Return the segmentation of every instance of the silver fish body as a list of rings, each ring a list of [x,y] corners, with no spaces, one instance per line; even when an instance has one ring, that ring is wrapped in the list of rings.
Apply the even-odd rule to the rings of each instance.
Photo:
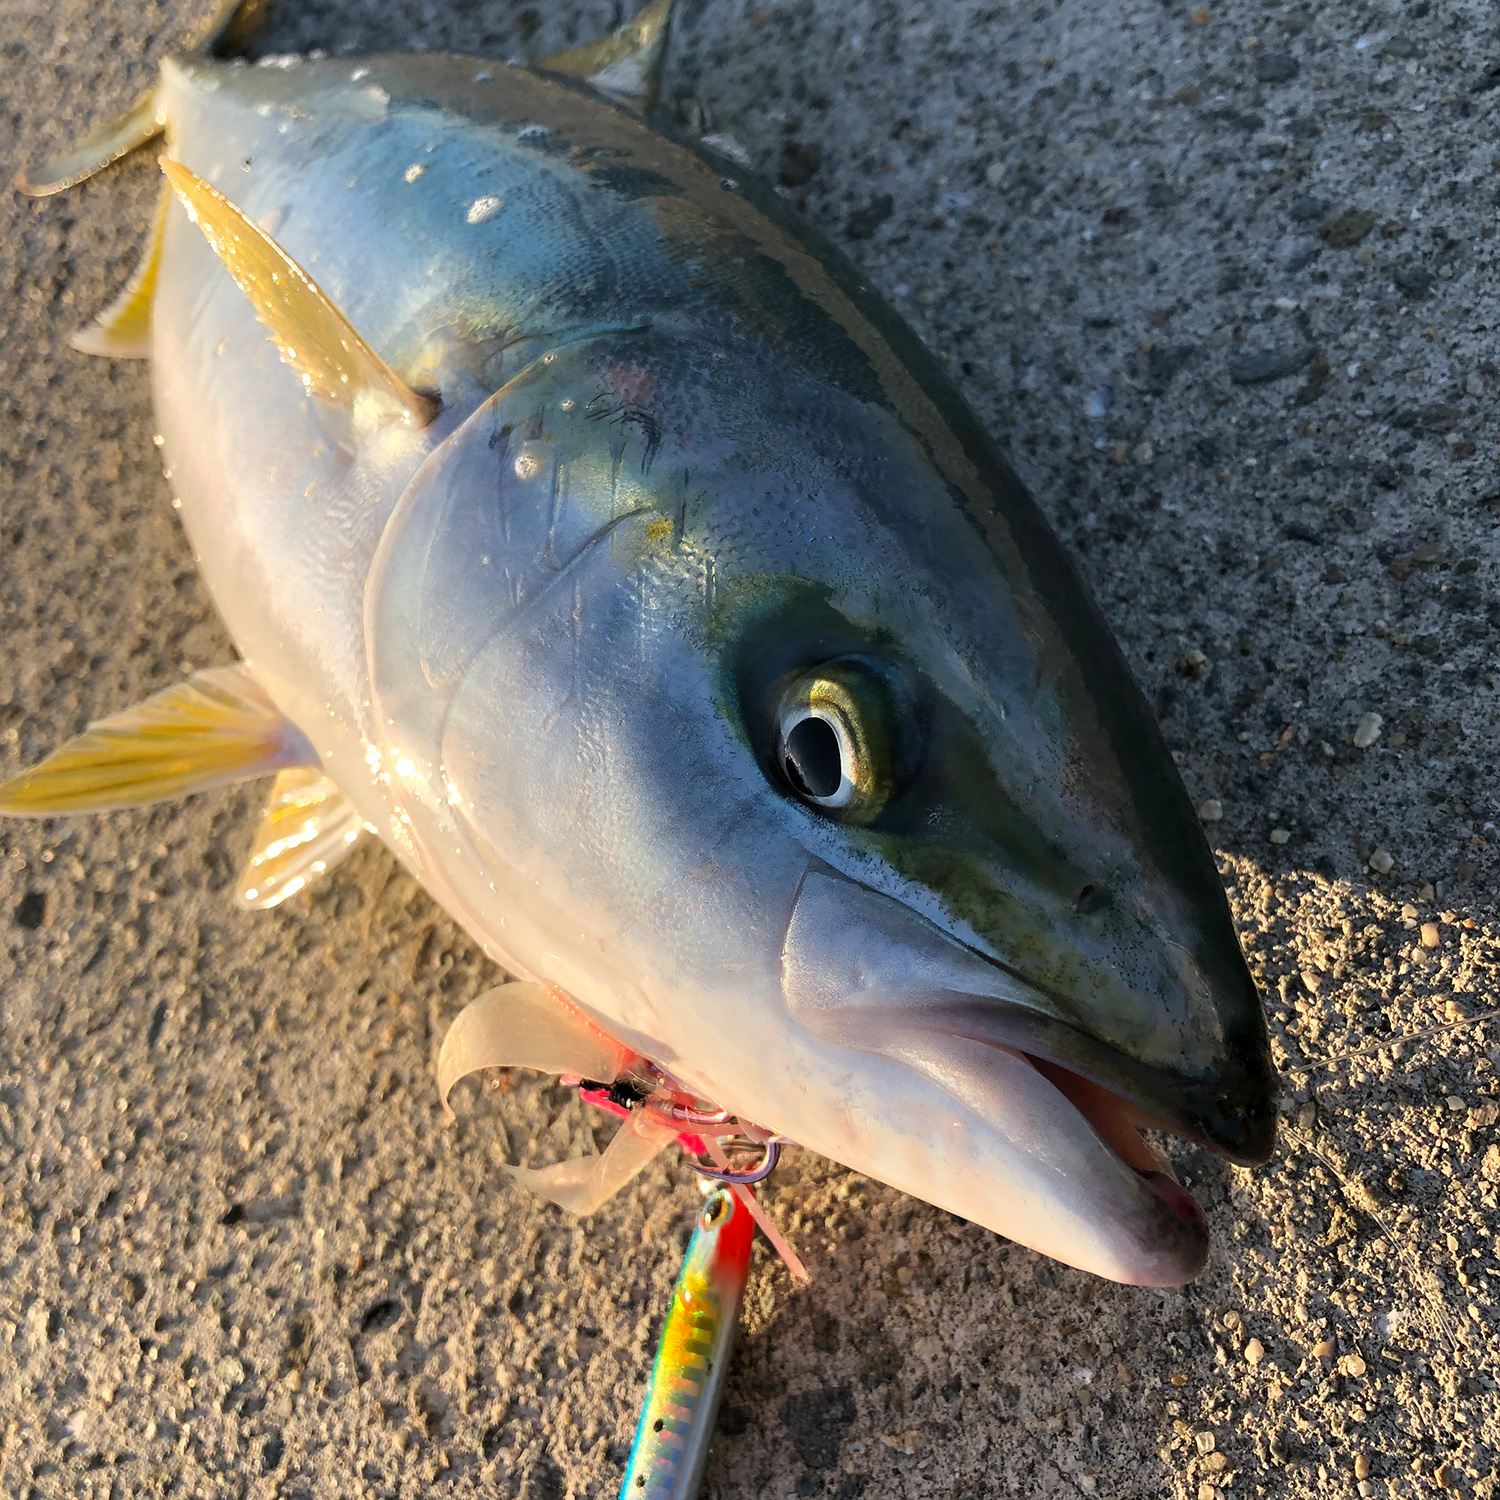
[[[152,375],[168,471],[197,559],[244,659],[365,818],[499,964],[561,987],[608,1030],[732,1112],[1071,1263],[1126,1281],[1174,1282],[1195,1274],[1204,1253],[1203,1217],[1134,1128],[1155,1121],[1248,1163],[1270,1151],[1274,1094],[1264,1025],[1208,848],[1130,672],[1052,532],[941,370],[854,269],[733,162],[666,136],[566,78],[469,59],[423,56],[239,66],[180,59],[163,77],[170,152],[277,238],[399,376],[443,403],[426,429],[331,407],[306,390],[186,215],[169,216],[153,315]]]

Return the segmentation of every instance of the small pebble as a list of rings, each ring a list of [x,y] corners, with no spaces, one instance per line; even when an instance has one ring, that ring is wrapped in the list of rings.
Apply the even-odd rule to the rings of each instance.
[[[1370,857],[1368,863],[1370,869],[1375,873],[1381,875],[1389,875],[1394,867],[1394,858],[1385,848],[1377,848]]]
[[[1371,1471],[1370,1463],[1367,1455],[1361,1453],[1354,1458],[1354,1474],[1357,1479],[1367,1479]]]
[[[1336,1351],[1337,1346],[1335,1339],[1325,1338],[1317,1343],[1312,1350],[1313,1357],[1322,1359],[1331,1357]]]
[[[1245,1360],[1253,1367],[1259,1364],[1264,1357],[1265,1353],[1264,1347],[1258,1339],[1252,1337],[1247,1343],[1243,1351]]]
[[[1222,821],[1224,813],[1222,801],[1210,798],[1202,802],[1197,809],[1200,820],[1209,823],[1214,823]]]
[[[1459,1489],[1461,1484],[1460,1477],[1456,1469],[1451,1465],[1444,1463],[1438,1466],[1434,1473],[1434,1481],[1439,1489],[1455,1490]]]
[[[1353,733],[1353,743],[1356,748],[1367,749],[1374,745],[1380,737],[1384,722],[1380,713],[1368,712],[1361,716]]]
[[[1345,1356],[1340,1363],[1340,1368],[1345,1375],[1355,1378],[1362,1377],[1366,1372],[1366,1363],[1362,1357],[1356,1353],[1352,1353]]]
[[[1201,1431],[1195,1434],[1194,1440],[1198,1453],[1203,1456],[1213,1451],[1216,1444],[1215,1434],[1211,1431]]]
[[[1428,922],[1421,925],[1420,932],[1422,945],[1429,949],[1438,947],[1441,939],[1437,923]]]
[[[1289,842],[1291,835],[1289,830],[1278,827],[1271,830],[1269,836],[1270,842],[1277,845],[1284,845]]]

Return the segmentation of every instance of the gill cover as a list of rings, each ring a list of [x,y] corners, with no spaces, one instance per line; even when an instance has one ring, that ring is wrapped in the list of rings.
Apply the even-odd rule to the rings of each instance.
[[[438,862],[475,860],[485,869],[510,865],[521,843],[493,821],[507,798],[482,795],[499,765],[536,765],[540,752],[531,711],[569,689],[557,680],[560,641],[574,639],[577,654],[588,654],[587,636],[603,629],[620,556],[637,557],[655,544],[664,528],[648,487],[654,448],[610,386],[628,382],[642,335],[632,330],[589,331],[537,358],[480,407],[429,456],[399,501],[381,541],[366,593],[366,639],[379,725],[381,774],[395,777],[411,821],[392,833],[437,848]],[[534,816],[564,820],[535,847],[572,841],[563,810],[540,800]],[[478,802],[491,809],[477,853],[470,818]]]

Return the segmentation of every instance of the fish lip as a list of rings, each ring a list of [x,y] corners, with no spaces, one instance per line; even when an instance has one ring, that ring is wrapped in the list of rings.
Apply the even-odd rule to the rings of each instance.
[[[1149,1126],[1167,1131],[1243,1167],[1261,1166],[1274,1154],[1277,1122],[1274,1076],[1268,1048],[1253,1048],[1228,1078],[1222,1071],[1212,1078],[1196,1077],[1148,1065],[1068,1022],[987,997],[955,995],[950,1002],[924,1010],[922,1028],[988,1045],[1000,1046],[1107,1090]],[[1010,978],[1046,999],[1048,993],[1009,967],[994,965]]]
[[[1070,1069],[1011,1047],[997,1047],[1030,1066],[1063,1098],[1099,1142],[1136,1180],[1157,1206],[1158,1226],[1150,1245],[1137,1264],[1132,1278],[1137,1284],[1178,1285],[1197,1278],[1206,1263],[1210,1245],[1210,1230],[1206,1212],[1193,1193],[1178,1180],[1170,1162],[1138,1132],[1142,1125],[1180,1134],[1162,1121],[1146,1117],[1125,1098]]]
[[[1206,1213],[1191,1192],[1180,1183],[1170,1162],[1139,1134],[1140,1127],[1156,1128],[1178,1136],[1168,1123],[1142,1114],[1128,1099],[1072,1070],[1019,1051],[1017,1055],[1037,1069],[1078,1113],[1100,1141],[1134,1173],[1159,1201],[1200,1238],[1207,1249],[1208,1229]]]
[[[1208,1064],[1196,1072],[1145,1063],[1055,1013],[1072,1002],[995,957],[966,943],[901,901],[815,861],[803,873],[783,937],[782,982],[786,1001],[801,1025],[864,1050],[892,1053],[895,1031],[951,1038],[1023,1054],[1078,1076],[1119,1097],[1132,1111],[1238,1164],[1251,1167],[1268,1160],[1274,1149],[1276,1125],[1275,1074],[1261,1006],[1241,956],[1235,973],[1221,976],[1225,985],[1243,985],[1240,1006],[1226,987],[1222,1013],[1226,1025]]]

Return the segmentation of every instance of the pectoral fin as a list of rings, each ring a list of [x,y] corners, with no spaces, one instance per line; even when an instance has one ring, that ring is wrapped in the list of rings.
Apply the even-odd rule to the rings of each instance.
[[[161,166],[179,199],[269,331],[285,363],[298,374],[307,390],[321,399],[353,409],[365,398],[398,419],[425,426],[437,412],[435,398],[412,390],[380,358],[321,289],[277,243],[212,186],[178,162],[163,157]]]
[[[654,107],[658,94],[669,29],[673,0],[656,0],[603,40],[538,61],[536,68],[584,80],[599,91],[643,113]]]
[[[163,184],[153,225],[144,254],[133,276],[113,303],[96,316],[94,323],[74,334],[69,342],[79,352],[118,358],[147,358],[151,351],[151,310],[156,288],[164,227],[173,195],[169,185]]]
[[[125,711],[96,722],[31,769],[0,783],[0,815],[41,816],[146,805],[273,773],[296,765],[317,764],[314,750],[277,708],[244,666],[205,670]]]
[[[364,830],[364,821],[334,782],[315,767],[297,767],[279,773],[237,890],[239,904],[250,909],[269,909],[280,904],[334,867],[350,853]]]

